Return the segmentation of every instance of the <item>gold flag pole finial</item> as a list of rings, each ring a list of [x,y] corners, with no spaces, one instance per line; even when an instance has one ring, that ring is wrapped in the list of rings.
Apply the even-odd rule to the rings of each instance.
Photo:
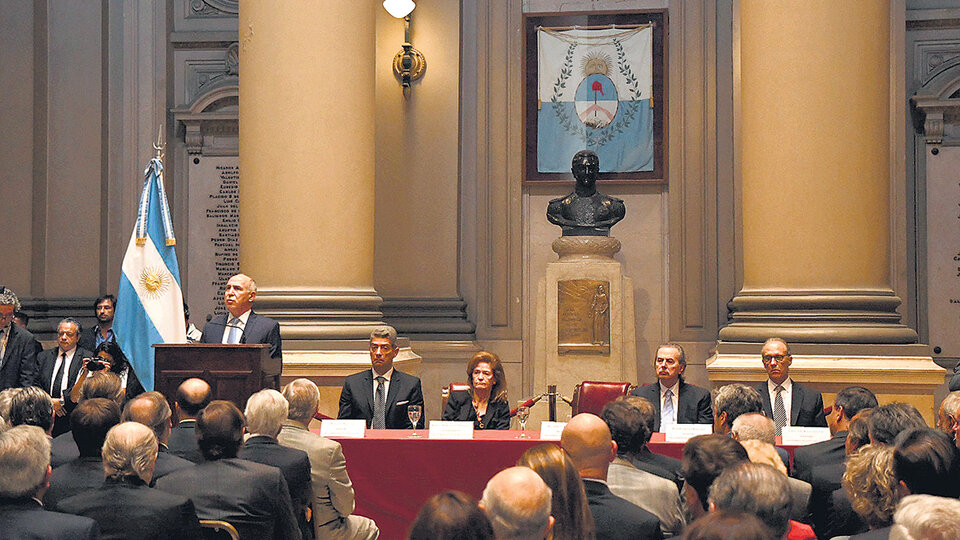
[[[161,123],[158,129],[158,133],[157,142],[153,146],[156,151],[156,159],[163,160],[164,154],[164,145],[162,136],[163,134],[162,129],[163,127]]]

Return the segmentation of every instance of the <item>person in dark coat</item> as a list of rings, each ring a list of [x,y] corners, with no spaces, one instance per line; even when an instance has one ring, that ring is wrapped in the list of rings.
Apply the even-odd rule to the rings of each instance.
[[[169,453],[167,446],[172,427],[171,418],[172,412],[165,398],[160,392],[153,391],[142,394],[127,402],[120,419],[125,422],[132,421],[145,425],[152,430],[158,440],[158,453],[152,476],[152,483],[174,471],[194,466],[192,462]]]
[[[648,400],[655,408],[653,431],[660,432],[662,424],[713,424],[713,415],[710,392],[703,388],[688,383],[682,378],[686,367],[685,352],[680,344],[666,343],[658,347],[654,364],[658,382],[636,388],[631,394]]]
[[[16,296],[10,289],[0,286],[0,354],[0,390],[18,387],[26,387],[34,384],[36,379],[36,356],[42,348],[31,332],[12,323],[15,311],[19,309],[20,305]]]
[[[453,421],[473,421],[475,429],[510,429],[510,407],[507,397],[507,387],[504,370],[498,356],[486,351],[480,351],[473,356],[467,366],[467,373],[470,389],[451,392],[442,415],[442,420]]]
[[[211,402],[211,386],[205,381],[198,378],[190,378],[181,383],[178,388],[176,394],[175,408],[177,419],[176,425],[172,428],[168,443],[169,453],[198,464],[202,459],[195,434],[196,415]]]

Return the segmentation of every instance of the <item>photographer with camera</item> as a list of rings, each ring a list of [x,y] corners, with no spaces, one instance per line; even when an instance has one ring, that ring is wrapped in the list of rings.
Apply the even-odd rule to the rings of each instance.
[[[120,379],[124,394],[123,403],[145,392],[133,368],[129,363],[119,345],[115,342],[105,341],[96,348],[94,358],[84,358],[78,379],[71,391],[71,400],[78,402],[80,398],[83,382],[95,373],[101,371],[108,371],[117,375]]]

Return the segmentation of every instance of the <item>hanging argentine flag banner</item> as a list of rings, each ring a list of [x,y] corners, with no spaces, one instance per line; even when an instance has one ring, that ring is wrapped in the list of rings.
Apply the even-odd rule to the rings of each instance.
[[[144,184],[139,203],[137,221],[123,260],[114,327],[120,345],[145,389],[149,391],[154,389],[154,350],[152,345],[158,343],[187,343],[181,286],[171,217],[163,185],[163,166],[159,157],[151,160],[144,172]]]
[[[538,173],[570,172],[570,157],[580,150],[589,149],[598,155],[602,172],[623,172],[652,171],[654,167],[654,150],[652,98],[652,46],[653,28],[650,24],[632,28],[620,28],[553,30],[542,27],[537,28],[538,46]]]

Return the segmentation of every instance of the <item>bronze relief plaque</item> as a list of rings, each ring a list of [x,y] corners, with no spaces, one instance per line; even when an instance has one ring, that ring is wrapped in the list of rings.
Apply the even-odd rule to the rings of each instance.
[[[579,353],[610,355],[610,290],[609,281],[578,279],[558,281],[558,354]]]

